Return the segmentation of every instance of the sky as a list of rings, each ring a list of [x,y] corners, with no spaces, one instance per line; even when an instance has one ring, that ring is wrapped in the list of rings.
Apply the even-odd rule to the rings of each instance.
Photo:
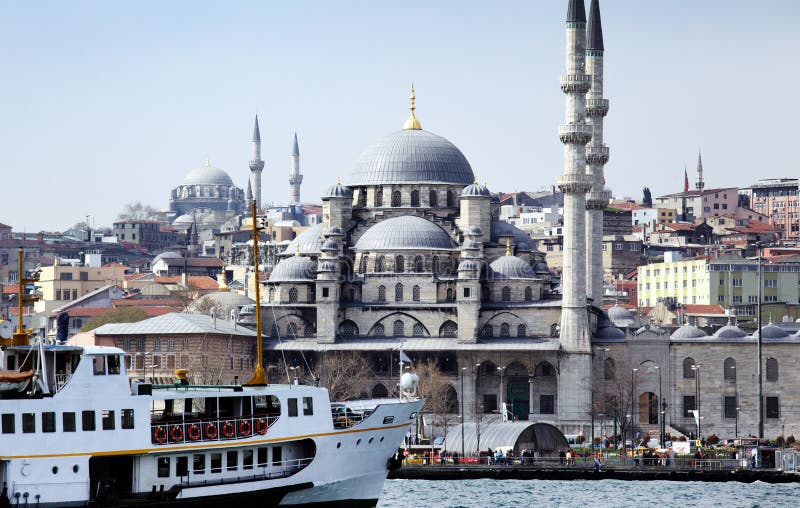
[[[564,97],[558,86],[564,65],[566,0],[424,1],[135,1],[0,1],[0,164],[3,190],[0,221],[24,232],[65,230],[88,216],[95,227],[110,226],[126,203],[138,202],[166,210],[171,189],[206,159],[227,171],[238,186],[246,189],[254,113],[259,115],[262,138],[264,202],[286,202],[292,137],[296,130],[300,144],[303,202],[314,202],[339,176],[345,184],[360,153],[375,140],[400,128],[407,117],[409,87],[415,83],[418,116],[423,128],[449,139],[466,155],[478,179],[495,191],[533,191],[552,186],[563,169],[563,148],[556,133],[564,118]],[[605,141],[611,152],[605,179],[614,196],[640,198],[645,185],[657,196],[682,190],[685,165],[693,182],[698,150],[702,150],[706,187],[746,186],[763,177],[798,177],[797,140],[800,35],[800,3],[793,0],[601,0],[605,47],[605,94],[611,105],[605,124]]]

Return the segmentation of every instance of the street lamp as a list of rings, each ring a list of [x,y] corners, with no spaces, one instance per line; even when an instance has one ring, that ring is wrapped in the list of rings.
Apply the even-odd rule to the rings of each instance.
[[[605,409],[605,369],[604,354],[602,354],[600,362],[600,375],[603,381],[602,385],[603,389],[601,395],[601,408]],[[594,429],[595,413],[597,406],[594,397],[595,392],[593,389],[591,393],[593,398],[592,402],[591,421],[591,430],[592,448],[594,451]],[[599,347],[595,348],[595,350],[601,353],[609,352],[609,348]],[[602,425],[601,427],[601,435],[602,433]],[[599,412],[598,416],[600,416]]]
[[[633,444],[633,427],[634,405],[634,378],[635,374],[639,369],[634,367],[631,371],[631,377],[630,400],[630,409],[631,407],[630,416],[630,424],[631,430],[630,428],[632,439],[632,449],[634,449]]]
[[[507,366],[501,366],[497,368],[500,372],[500,391],[499,404],[498,408],[501,413],[501,421],[507,421],[507,415],[504,406],[505,396],[503,388],[503,382],[504,372]]]
[[[464,374],[467,368],[462,366],[461,371],[461,432],[461,457],[462,461],[465,453],[464,446]]]
[[[738,428],[739,408],[738,391],[737,380],[737,376],[736,365],[729,366],[733,371],[734,392],[735,404],[735,439],[738,439]]]
[[[700,408],[700,390],[699,373],[701,364],[695,364],[690,368],[694,371],[695,377],[695,400],[696,420],[697,434],[696,439],[701,439]]]
[[[664,448],[665,442],[664,436],[665,432],[665,418],[666,402],[663,398],[662,393],[662,375],[661,371],[660,366],[656,365],[654,369],[658,370],[659,380],[659,399],[661,407],[658,408],[659,412],[659,420],[660,440],[660,444],[661,448]]]
[[[758,241],[755,245],[758,250],[758,289],[757,312],[757,359],[758,395],[758,440],[762,439],[764,434],[763,382],[762,373],[762,311],[761,307],[762,301],[763,282],[762,263],[762,252],[763,242]]]

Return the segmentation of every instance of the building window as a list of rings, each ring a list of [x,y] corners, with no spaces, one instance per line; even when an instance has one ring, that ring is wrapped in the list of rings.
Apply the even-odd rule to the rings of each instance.
[[[414,285],[412,291],[412,298],[414,302],[419,302],[420,300],[420,288],[418,285]]]
[[[367,268],[368,256],[366,255],[362,255],[359,266],[359,273],[363,273],[362,274],[366,273]]]
[[[385,329],[384,325],[379,323],[380,324],[376,324],[373,328],[372,335],[374,336],[381,337],[385,336]]]
[[[448,190],[446,194],[447,206],[451,208],[455,206],[455,202],[454,195],[453,191],[449,190]]]
[[[161,340],[159,337],[155,337],[157,338],[154,338],[153,347],[153,351],[160,351],[161,349]]]
[[[780,418],[780,410],[779,397],[775,396],[767,396],[766,399],[766,417],[769,419],[776,419]]]
[[[532,288],[529,286],[525,288],[525,292],[524,295],[525,301],[529,302],[533,300],[533,295]]]
[[[540,414],[555,414],[555,395],[540,395]]]
[[[508,323],[502,323],[500,329],[500,336],[503,337],[510,337],[510,327]]]
[[[289,303],[296,303],[298,300],[298,293],[297,288],[293,287],[289,289]]]
[[[604,361],[604,380],[613,380],[615,377],[615,362],[613,358],[606,358]]]
[[[730,419],[736,418],[737,414],[737,403],[736,396],[724,396],[724,418],[732,418]]]
[[[386,290],[385,286],[382,285],[378,287],[378,297],[377,297],[379,302],[385,302],[386,300]]]
[[[777,382],[779,377],[779,372],[778,363],[777,359],[773,358],[768,358],[766,362],[766,377],[767,381],[773,382]]]
[[[395,301],[398,302],[402,302],[403,300],[403,286],[400,282],[395,285]]]
[[[438,206],[438,198],[437,193],[434,189],[429,192],[429,201],[430,207],[434,207]]]
[[[527,328],[525,324],[519,324],[517,327],[517,336],[520,337],[525,337],[527,334]]]
[[[463,288],[463,294],[464,298],[469,298],[470,296],[470,288]]]
[[[291,338],[297,338],[297,327],[296,323],[292,322],[288,324],[287,329],[287,335]]]
[[[344,337],[353,337],[357,336],[359,332],[356,324],[353,321],[347,320],[340,325],[340,334]]]
[[[402,198],[401,193],[399,190],[395,190],[392,194],[392,199],[391,206],[394,207],[400,207],[402,203]]]
[[[483,328],[482,329],[482,337],[490,338],[493,337],[493,326],[490,324],[485,324]]]
[[[378,188],[375,192],[375,206],[378,207],[382,207],[383,205],[383,192],[382,188]]]
[[[403,273],[404,271],[404,257],[401,255],[399,255],[395,257],[395,272],[399,273]]]
[[[451,302],[455,300],[453,288],[447,288],[446,293],[446,300],[447,302]]]
[[[375,263],[375,272],[383,272],[384,270],[384,256],[378,256]]]
[[[396,337],[400,337],[404,335],[404,324],[402,320],[395,320],[393,324],[393,335]]]
[[[683,396],[683,417],[688,418],[693,416],[691,412],[696,409],[696,403],[695,396],[691,395],[692,396]]]
[[[444,337],[452,338],[457,336],[457,326],[455,322],[449,320],[442,324],[440,329],[439,336]]]
[[[727,381],[736,381],[736,363],[734,359],[729,357],[724,360],[723,365],[724,370],[723,375],[723,379]]]
[[[501,300],[504,302],[510,302],[511,296],[511,291],[510,287],[506,286],[504,286],[501,291]]]
[[[418,273],[422,273],[424,271],[424,267],[423,260],[422,256],[415,256],[413,261],[414,265],[414,272]]]
[[[777,288],[778,286],[778,280],[776,279],[765,279],[764,282],[764,287],[767,288]]]
[[[415,337],[421,337],[425,335],[424,329],[423,325],[419,323],[414,323],[412,331],[412,335]]]
[[[683,378],[688,379],[695,379],[695,370],[692,368],[695,364],[695,360],[691,357],[686,357],[683,361]]]
[[[414,207],[419,207],[420,205],[419,191],[414,189],[411,193],[411,206]]]

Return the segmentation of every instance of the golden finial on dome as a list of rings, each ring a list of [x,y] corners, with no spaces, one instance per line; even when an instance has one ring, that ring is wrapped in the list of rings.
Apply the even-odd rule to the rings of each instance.
[[[341,177],[337,176],[337,186],[340,186],[341,184],[340,178]]]
[[[299,242],[296,242],[296,245],[295,256],[300,256],[300,246]]]
[[[404,124],[403,127],[404,130],[420,130],[422,129],[421,125],[419,121],[415,116],[415,93],[413,84],[412,82],[410,98],[411,103],[410,108],[410,115]]]
[[[229,287],[226,282],[224,273],[221,273],[217,275],[218,289],[218,291],[225,292],[225,291],[229,291]]]
[[[476,175],[474,175],[473,185],[474,184],[478,184],[478,180]]]
[[[506,251],[505,255],[507,256],[511,256],[512,255],[511,248],[511,244],[510,239],[507,239],[506,244]]]

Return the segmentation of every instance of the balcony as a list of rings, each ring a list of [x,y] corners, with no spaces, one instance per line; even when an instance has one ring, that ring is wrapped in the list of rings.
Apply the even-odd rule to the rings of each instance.
[[[609,99],[586,99],[586,115],[594,117],[599,116],[601,117],[606,115],[609,109]]]
[[[609,159],[609,148],[606,146],[586,146],[586,162],[589,164],[606,164]]]
[[[584,144],[584,145],[590,141],[592,134],[592,126],[585,124],[570,123],[559,128],[559,138],[562,143]]]
[[[592,188],[592,177],[584,174],[567,174],[565,175],[560,175],[557,179],[557,184],[560,190],[565,193],[586,193]]]
[[[561,76],[560,83],[561,90],[565,93],[587,93],[591,86],[591,80],[590,76],[584,73],[577,73],[575,74],[566,74]]]

